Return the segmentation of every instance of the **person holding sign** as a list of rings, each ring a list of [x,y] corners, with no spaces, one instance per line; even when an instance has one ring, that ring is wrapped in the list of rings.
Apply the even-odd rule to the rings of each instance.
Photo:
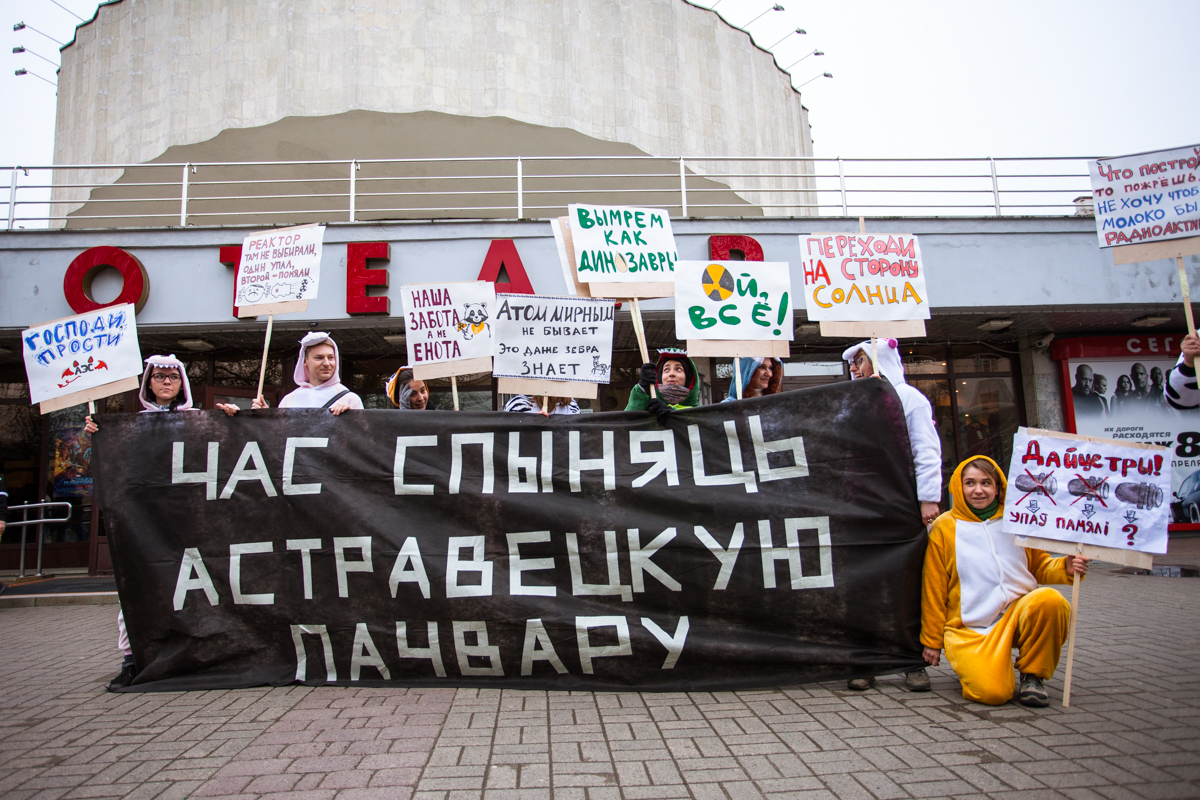
[[[400,410],[428,410],[429,391],[426,382],[414,378],[413,369],[409,366],[402,366],[385,382],[385,391],[392,404]]]
[[[740,366],[743,389],[742,397],[746,398],[764,396],[779,393],[782,385],[783,367],[781,360],[774,358],[735,358],[735,366]],[[737,381],[732,381],[727,396],[722,402],[729,402],[737,400]]]
[[[279,408],[311,408],[326,409],[336,416],[350,409],[360,410],[364,408],[360,397],[341,384],[339,371],[340,359],[337,345],[328,334],[323,332],[309,332],[300,341],[300,350],[293,376],[298,388],[281,399]],[[261,396],[252,402],[252,409],[264,409],[270,406]],[[236,406],[219,406],[231,415],[236,412]]]
[[[1056,590],[1037,585],[1071,583],[1087,573],[1089,558],[1069,555],[1052,560],[1044,551],[1016,546],[1014,534],[1004,532],[1003,511],[1006,480],[999,466],[988,457],[978,456],[959,464],[952,476],[949,488],[954,502],[951,510],[938,518],[930,532],[923,570],[921,639],[927,664],[938,666],[942,649],[961,682],[964,699],[991,705],[1002,705],[1014,697],[1012,650],[1018,648],[1016,666],[1022,675],[1017,700],[1025,706],[1045,707],[1050,703],[1043,683],[1054,674],[1070,623],[1070,603]]]
[[[146,366],[138,395],[145,413],[180,411],[198,411],[192,405],[192,395],[184,364],[172,354],[167,356],[153,355],[145,360]],[[138,673],[124,622],[123,610],[118,611],[118,649],[124,653],[119,672],[106,687],[110,692],[129,686]],[[100,429],[90,414],[85,417],[85,433],[96,434]]]
[[[1168,375],[1163,390],[1165,400],[1172,408],[1183,410],[1193,409],[1200,406],[1200,389],[1198,389],[1195,365],[1195,359],[1200,353],[1200,338],[1194,333],[1190,333],[1181,342],[1181,354],[1177,362]]]
[[[695,365],[684,351],[676,349],[660,349],[657,365],[648,363],[642,365],[638,383],[632,390],[625,410],[645,410],[658,415],[661,424],[672,410],[691,408],[699,406],[699,383],[697,379],[698,372]],[[656,388],[657,396],[652,398],[650,393],[652,384]]]

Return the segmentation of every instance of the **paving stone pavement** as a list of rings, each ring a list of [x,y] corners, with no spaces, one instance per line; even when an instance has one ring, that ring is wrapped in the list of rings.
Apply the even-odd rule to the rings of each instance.
[[[988,707],[966,702],[948,668],[932,670],[933,692],[905,693],[899,675],[880,679],[877,690],[853,694],[840,683],[728,693],[596,693],[499,690],[286,688],[180,693],[108,694],[102,688],[117,668],[113,607],[0,608],[0,798],[17,800],[73,798],[327,800],[510,798],[593,800],[648,798],[826,798],[878,800],[897,798],[971,798],[1104,800],[1200,798],[1200,579],[1127,576],[1097,570],[1083,586],[1072,708],[1061,708],[1061,672],[1050,684],[1052,708]]]

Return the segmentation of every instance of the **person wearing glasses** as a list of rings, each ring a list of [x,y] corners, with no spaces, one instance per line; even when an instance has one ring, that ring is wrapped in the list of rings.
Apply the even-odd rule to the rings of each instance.
[[[340,383],[340,358],[337,346],[328,333],[311,331],[300,340],[299,356],[294,369],[293,378],[298,388],[280,399],[279,408],[315,408],[329,411],[336,416],[347,410],[362,410],[364,406],[360,397]],[[252,401],[252,409],[264,409],[270,406],[261,396]],[[232,416],[238,412],[237,406],[217,404],[219,408]]]
[[[940,515],[939,503],[942,492],[941,468],[942,464],[941,443],[935,427],[931,403],[921,392],[905,382],[904,371],[896,339],[875,339],[875,350],[881,376],[876,375],[872,361],[872,342],[866,341],[844,350],[843,359],[849,363],[852,381],[880,376],[891,384],[901,400],[915,469],[920,516],[925,525],[931,525]],[[930,681],[925,670],[921,669],[905,674],[905,686],[911,691],[921,692],[930,690]],[[875,681],[873,677],[850,680],[847,688],[862,691],[869,689]]]
[[[146,367],[139,392],[139,399],[144,408],[144,413],[184,411],[198,411],[192,404],[192,395],[184,363],[172,355],[153,355],[145,359]],[[107,690],[114,691],[129,686],[138,673],[129,642],[122,611],[118,613],[118,647],[124,655],[119,674],[108,683]],[[89,414],[85,419],[85,433],[96,434],[100,428]]]

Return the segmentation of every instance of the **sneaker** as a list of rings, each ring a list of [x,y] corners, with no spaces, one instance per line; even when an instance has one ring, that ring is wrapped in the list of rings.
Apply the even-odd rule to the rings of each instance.
[[[107,690],[113,692],[128,687],[133,681],[136,675],[136,668],[133,662],[126,662],[122,664],[121,671],[107,685]]]
[[[909,672],[905,674],[905,687],[912,692],[928,692],[931,688],[931,683],[926,670],[923,668],[916,671]]]
[[[875,681],[874,676],[869,678],[858,678],[848,681],[847,686],[848,689],[858,691],[865,691],[869,689],[874,685]]]
[[[1032,707],[1049,707],[1049,699],[1044,687],[1043,679],[1026,673],[1022,673],[1018,696],[1018,700],[1021,705]]]

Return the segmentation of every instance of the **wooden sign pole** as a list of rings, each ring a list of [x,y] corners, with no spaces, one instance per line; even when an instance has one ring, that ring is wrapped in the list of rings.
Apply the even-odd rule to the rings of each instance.
[[[1079,610],[1079,598],[1082,579],[1081,575],[1075,574],[1073,578],[1068,650],[1063,693],[1063,708],[1070,707],[1070,699],[1073,670],[1073,663],[1076,635],[1076,627]],[[1077,554],[1082,554],[1082,545],[1076,545]]]
[[[740,357],[735,357],[733,363],[736,386],[736,398],[739,400],[743,399],[744,390],[740,367]]]
[[[451,375],[451,383],[453,406],[454,411],[460,411],[458,388],[457,387],[457,380],[455,375]]]
[[[264,346],[262,359],[260,367],[260,373],[257,392],[256,396],[260,403],[263,401],[263,388],[269,348],[273,327],[273,321],[274,313],[268,314],[268,323],[265,336]]]
[[[1190,291],[1182,254],[1176,256],[1181,291],[1188,330],[1191,335],[1196,335],[1196,330],[1190,297]]]
[[[632,319],[643,363],[651,363],[650,361],[645,333],[638,298],[634,297],[632,300]],[[650,389],[650,395],[652,399],[657,397],[655,386],[651,382]]]

